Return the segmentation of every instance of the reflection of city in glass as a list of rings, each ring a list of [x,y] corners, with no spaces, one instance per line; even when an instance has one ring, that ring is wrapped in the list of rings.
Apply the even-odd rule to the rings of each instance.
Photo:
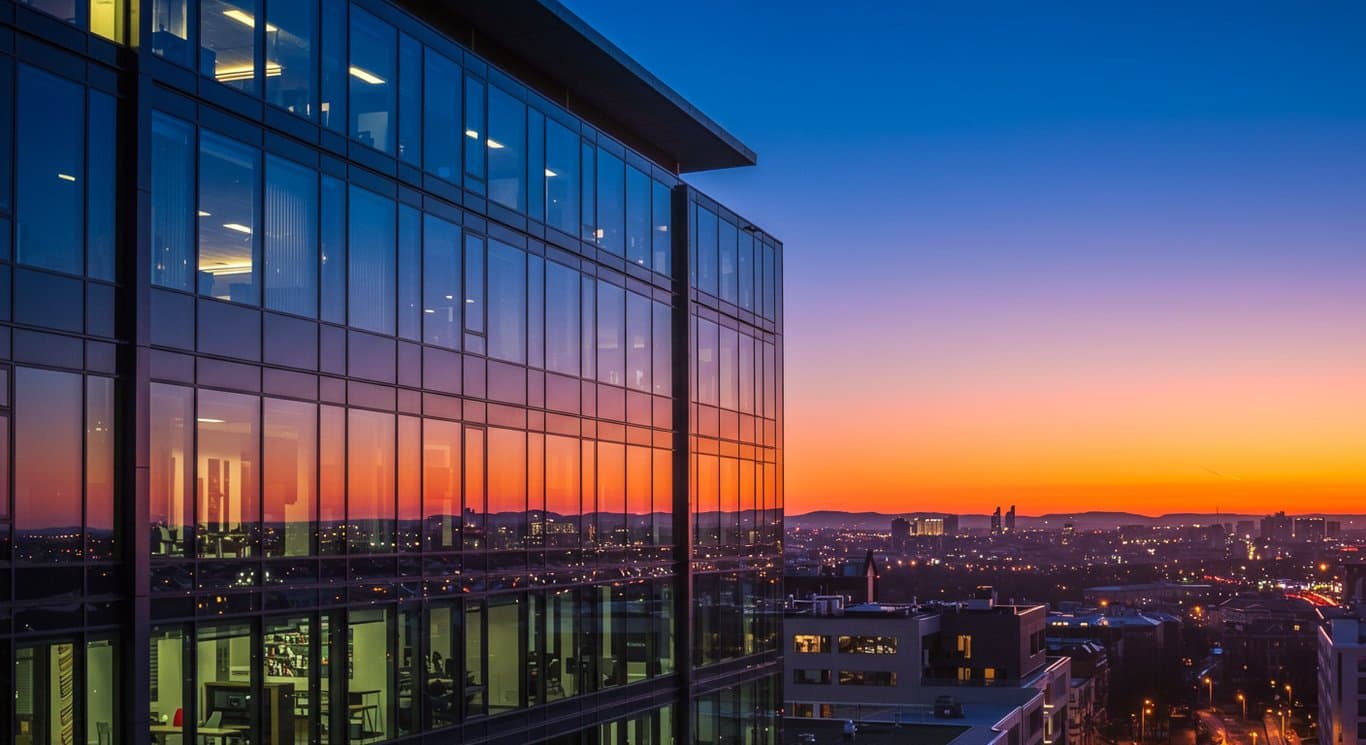
[[[681,181],[681,172],[754,164],[750,151],[631,63],[597,85],[649,88],[642,99],[562,107],[550,101],[599,100],[601,90],[543,83],[545,62],[523,31],[532,22],[587,69],[621,56],[559,6],[532,4],[533,20],[494,9],[432,13],[422,4],[288,0],[140,0],[80,3],[33,0],[16,9],[15,38],[44,37],[68,51],[0,53],[0,148],[0,285],[12,289],[0,311],[0,578],[0,657],[15,694],[0,703],[0,717],[17,744],[376,743],[438,731],[441,741],[774,742],[778,732],[782,498],[781,243]],[[466,23],[506,43],[490,61],[455,43]],[[533,89],[501,69],[523,71]]]

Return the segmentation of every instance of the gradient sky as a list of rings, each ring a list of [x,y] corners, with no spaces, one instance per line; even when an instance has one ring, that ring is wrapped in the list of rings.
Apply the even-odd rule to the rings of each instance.
[[[1035,3],[566,0],[568,6],[759,153],[759,167],[690,176],[693,183],[786,241],[786,506],[791,515],[826,507],[973,512],[1016,502],[1022,514],[1116,508],[1151,514],[1172,511],[1366,511],[1366,5],[1359,3]]]

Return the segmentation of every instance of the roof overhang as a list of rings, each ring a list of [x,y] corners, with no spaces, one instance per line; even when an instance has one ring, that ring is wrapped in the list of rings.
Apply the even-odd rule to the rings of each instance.
[[[413,13],[448,32],[480,54],[550,98],[679,173],[756,165],[758,155],[556,0],[467,0],[432,3],[415,0],[402,0]]]

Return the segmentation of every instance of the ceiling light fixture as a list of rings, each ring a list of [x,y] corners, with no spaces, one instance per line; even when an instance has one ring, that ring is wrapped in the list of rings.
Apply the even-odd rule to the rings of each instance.
[[[545,172],[545,177],[555,177],[559,175],[554,171],[546,167]]]
[[[223,15],[242,24],[254,29],[255,25],[255,20],[253,16],[239,9],[223,10]],[[266,30],[273,33],[279,30],[274,24],[266,23]]]
[[[505,145],[491,138],[487,138],[487,146],[491,149],[503,149]]]
[[[241,233],[248,234],[252,234],[252,228],[238,223],[227,223],[222,225],[223,227],[230,230]]]
[[[464,131],[466,136],[472,139],[479,139],[479,131],[468,129]]]
[[[58,178],[65,181],[74,182],[77,180],[75,176],[68,174],[59,172],[57,175]]]
[[[386,80],[362,68],[353,65],[348,69],[351,75],[369,84],[375,85],[384,84]]]

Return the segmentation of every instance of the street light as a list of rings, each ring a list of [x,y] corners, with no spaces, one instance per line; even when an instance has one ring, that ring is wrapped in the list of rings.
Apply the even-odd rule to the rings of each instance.
[[[1287,693],[1288,701],[1288,706],[1292,708],[1294,704],[1293,699],[1293,688],[1291,684],[1287,683],[1284,688]]]
[[[1236,696],[1242,707],[1242,717],[1245,722],[1247,719],[1247,702],[1245,694],[1239,691]]]
[[[1204,677],[1203,682],[1207,684],[1209,688],[1209,705],[1212,710],[1214,707],[1214,702],[1213,681],[1212,677],[1208,675]]]
[[[1144,743],[1145,739],[1146,715],[1153,713],[1149,707],[1154,703],[1149,699],[1144,699],[1143,704],[1140,710],[1140,736],[1139,741]]]

